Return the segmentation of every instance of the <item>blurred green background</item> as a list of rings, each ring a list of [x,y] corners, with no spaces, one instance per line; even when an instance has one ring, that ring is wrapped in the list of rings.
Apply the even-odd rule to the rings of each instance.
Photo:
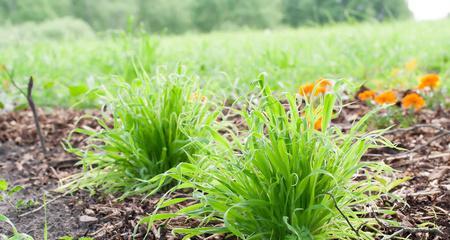
[[[180,33],[188,31],[208,32],[212,30],[245,28],[245,27],[262,29],[283,26],[295,27],[299,26],[341,22],[346,21],[387,20],[410,17],[410,13],[404,0],[244,0],[125,0],[0,0],[0,25],[15,25],[29,22],[53,24],[59,21],[66,24],[70,19],[75,26],[80,28],[84,27],[99,31],[111,29],[124,29],[141,24],[146,31],[162,33]]]
[[[66,107],[95,107],[102,103],[101,96],[106,89],[114,94],[115,85],[138,78],[143,71],[150,76],[180,72],[194,78],[213,96],[223,99],[244,94],[251,88],[251,84],[259,73],[266,72],[271,86],[277,90],[295,92],[301,84],[323,77],[335,79],[348,79],[356,83],[355,87],[362,83],[379,90],[394,88],[413,88],[421,75],[432,72],[441,75],[443,89],[447,89],[450,72],[450,20],[415,22],[405,0],[183,0],[128,0],[0,0],[0,64],[13,72],[16,80],[23,88],[31,74],[36,80],[34,96],[39,106]],[[26,102],[11,85],[6,75],[0,72],[0,105],[19,108]],[[411,61],[417,63],[413,69],[408,69],[404,66]]]

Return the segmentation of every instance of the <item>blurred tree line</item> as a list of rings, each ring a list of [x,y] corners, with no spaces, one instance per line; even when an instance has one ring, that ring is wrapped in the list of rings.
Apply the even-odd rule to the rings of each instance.
[[[285,25],[295,27],[305,25],[321,24],[348,21],[380,20],[381,21],[408,17],[410,13],[404,0],[0,0],[0,25],[8,24],[12,25],[27,22],[41,22],[69,16],[83,20],[95,30],[100,31],[110,29],[124,29],[141,23],[147,31],[158,32],[180,33],[187,31],[200,31],[205,32],[217,29],[237,28],[241,27],[258,28],[270,28],[281,25]]]

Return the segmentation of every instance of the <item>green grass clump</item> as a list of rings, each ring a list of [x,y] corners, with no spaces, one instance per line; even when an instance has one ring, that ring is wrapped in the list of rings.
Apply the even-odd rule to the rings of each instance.
[[[357,238],[372,239],[370,233],[358,228],[363,225],[369,230],[374,221],[363,216],[364,212],[354,206],[371,203],[385,193],[385,187],[374,176],[367,173],[365,179],[354,181],[353,177],[356,173],[369,165],[360,162],[362,155],[370,148],[388,142],[379,137],[379,132],[362,133],[367,115],[347,133],[343,133],[336,127],[330,126],[336,95],[330,94],[305,105],[300,106],[296,98],[288,95],[288,112],[279,99],[273,96],[270,90],[262,84],[262,96],[258,104],[249,106],[250,112],[242,111],[242,115],[250,128],[243,139],[238,139],[228,146],[229,152],[217,156],[211,155],[205,157],[207,164],[181,164],[170,175],[183,183],[173,189],[188,188],[195,189],[192,196],[198,203],[183,208],[175,213],[156,213],[143,219],[142,223],[152,224],[156,221],[181,215],[200,220],[202,224],[194,229],[174,229],[175,233],[185,234],[185,238],[206,233],[230,233],[244,239],[340,239]],[[173,199],[161,202],[161,208],[187,199]],[[383,165],[373,164],[371,169],[382,172],[390,169]],[[316,130],[314,123],[322,118],[321,126],[322,130]],[[224,139],[216,139],[222,143]],[[302,110],[298,113],[299,106]]]
[[[118,95],[111,96],[111,103],[107,106],[112,109],[113,122],[108,124],[109,115],[97,122],[104,128],[100,131],[81,129],[75,131],[87,135],[89,144],[86,148],[80,149],[69,147],[69,151],[80,156],[84,171],[79,175],[68,185],[69,189],[80,188],[87,188],[96,189],[108,192],[120,192],[127,195],[153,192],[156,187],[167,184],[168,180],[161,184],[157,183],[151,184],[147,181],[183,162],[189,162],[189,156],[200,150],[203,142],[208,143],[207,135],[211,124],[217,116],[216,112],[209,112],[210,105],[199,92],[195,92],[190,80],[184,74],[173,74],[167,78],[162,76],[151,79],[146,79],[129,84],[124,84],[120,89]]]

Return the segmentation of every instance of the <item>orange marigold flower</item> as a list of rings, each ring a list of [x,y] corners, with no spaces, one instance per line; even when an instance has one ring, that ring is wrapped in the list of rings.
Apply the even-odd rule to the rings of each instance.
[[[329,80],[325,79],[320,79],[316,81],[316,83],[318,86],[316,90],[315,95],[316,96],[320,94],[324,94],[329,90],[328,88],[332,86],[333,86],[333,82]]]
[[[317,96],[321,94],[325,94],[327,91],[327,86],[331,86],[332,84],[330,81],[326,80],[318,80],[316,85],[312,83],[306,84],[301,86],[299,90],[299,94],[302,96],[307,96],[313,93],[314,92],[313,96]]]
[[[439,75],[435,74],[428,74],[421,77],[420,82],[418,88],[420,89],[424,89],[429,88],[434,89],[439,86],[440,80],[440,79]]]
[[[417,67],[417,60],[414,58],[405,63],[405,69],[411,72],[415,70]]]
[[[321,87],[325,87],[332,86],[333,84],[330,80],[324,79],[323,78],[318,80],[317,79],[316,84],[317,84]]]
[[[408,93],[402,100],[402,107],[405,109],[411,108],[413,107],[416,111],[419,110],[425,106],[425,101],[419,94],[415,93]]]
[[[317,130],[321,130],[322,126],[322,117],[321,117],[317,119],[314,124],[314,129]]]
[[[381,105],[386,104],[392,104],[396,103],[397,99],[396,93],[393,91],[386,91],[380,94],[375,97],[375,102]]]
[[[366,90],[358,94],[358,98],[362,101],[371,100],[369,99],[374,99],[376,94],[375,93],[374,91],[370,90]]]
[[[327,90],[327,88],[325,87],[320,86],[316,88],[314,95],[317,96],[320,94],[325,94]]]
[[[302,96],[306,96],[311,94],[314,89],[314,84],[310,83],[308,84],[302,85],[299,89],[299,94]]]

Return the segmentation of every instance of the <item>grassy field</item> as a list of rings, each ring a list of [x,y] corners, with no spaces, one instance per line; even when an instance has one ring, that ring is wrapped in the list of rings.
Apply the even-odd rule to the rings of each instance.
[[[33,75],[36,80],[35,96],[38,105],[71,107],[75,105],[82,108],[95,106],[101,102],[96,95],[104,87],[112,90],[116,82],[129,81],[137,77],[136,68],[144,68],[150,75],[156,72],[173,72],[180,68],[189,75],[197,76],[199,80],[212,94],[228,96],[245,92],[259,73],[267,72],[269,84],[276,90],[295,92],[300,84],[320,78],[347,78],[359,83],[366,82],[369,86],[379,89],[416,86],[419,75],[430,72],[436,72],[441,75],[444,88],[448,88],[448,79],[450,72],[450,20],[421,23],[409,22],[381,24],[377,23],[306,28],[295,30],[220,32],[209,34],[188,34],[180,36],[151,36],[142,34],[134,35],[124,33],[104,34],[94,37],[74,40],[56,41],[39,39],[20,42],[3,43],[0,47],[0,63],[14,70],[16,81],[25,83],[28,76]],[[2,75],[2,86],[0,92],[5,105],[23,101]],[[406,62],[417,60],[417,68],[410,71],[404,69]]]

